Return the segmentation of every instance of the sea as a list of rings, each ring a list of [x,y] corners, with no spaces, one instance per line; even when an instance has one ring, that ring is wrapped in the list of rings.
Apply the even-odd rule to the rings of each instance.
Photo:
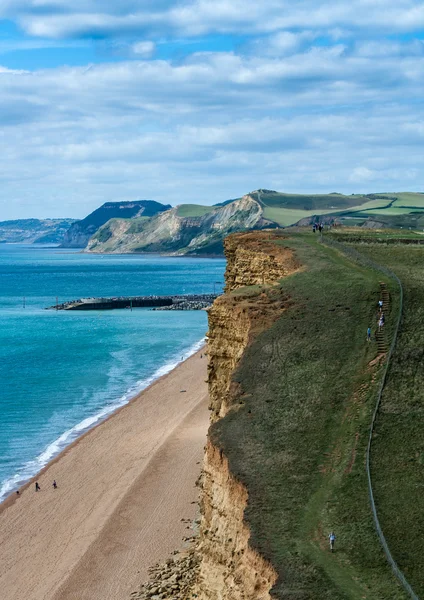
[[[85,431],[99,423],[159,377],[169,372],[200,347],[207,330],[207,315],[205,311],[155,311],[148,309],[73,312],[45,310],[58,302],[87,297],[100,297],[180,294],[222,292],[225,259],[170,257],[155,255],[93,255],[74,250],[31,245],[0,244],[0,501],[37,473],[56,455]]]

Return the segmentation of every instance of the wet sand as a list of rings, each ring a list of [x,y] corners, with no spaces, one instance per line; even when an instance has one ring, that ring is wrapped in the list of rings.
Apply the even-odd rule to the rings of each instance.
[[[192,530],[181,519],[195,519],[198,493],[195,483],[200,471],[208,423],[206,374],[207,358],[200,358],[201,350],[139,395],[130,403],[78,440],[48,465],[38,477],[41,491],[35,494],[33,482],[19,496],[0,506],[0,595],[7,600],[115,600],[127,598],[146,577],[148,566],[167,558],[172,550],[184,547],[183,537],[192,535]],[[52,488],[53,478],[58,482],[58,490]]]

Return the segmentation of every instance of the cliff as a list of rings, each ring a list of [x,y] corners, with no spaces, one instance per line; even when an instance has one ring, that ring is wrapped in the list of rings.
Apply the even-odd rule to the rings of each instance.
[[[211,421],[200,482],[201,527],[194,552],[196,558],[194,571],[174,573],[183,583],[164,588],[161,597],[167,600],[278,600],[346,598],[407,598],[402,594],[379,545],[369,508],[367,472],[364,468],[369,432],[385,358],[375,343],[366,343],[364,333],[374,314],[383,278],[390,294],[397,294],[396,285],[378,271],[359,267],[310,233],[266,231],[232,235],[225,243],[228,258],[226,292],[210,308],[208,340]],[[336,555],[329,553],[328,534],[333,530],[337,536]],[[157,600],[148,585],[136,598]],[[392,315],[388,313],[385,332],[393,331]]]
[[[69,229],[63,239],[62,247],[66,247],[85,248],[90,238],[106,223],[111,219],[118,218],[126,219],[130,220],[138,217],[147,218],[151,217],[170,208],[170,205],[166,205],[150,200],[142,200],[130,202],[107,202],[83,219],[74,223]]]
[[[246,348],[260,332],[266,330],[290,306],[290,300],[282,292],[280,286],[272,287],[268,285],[257,290],[239,290],[240,286],[248,286],[258,283],[272,284],[298,270],[300,266],[291,249],[283,246],[284,239],[274,232],[229,235],[225,242],[225,251],[228,260],[226,274],[226,294],[217,299],[209,312],[208,350],[209,357],[208,378],[212,423],[227,415],[231,406],[236,407],[244,403],[237,384],[233,380],[233,375]],[[196,592],[201,600],[266,600],[270,598],[269,592],[277,578],[276,571],[249,545],[250,531],[243,519],[249,497],[246,488],[231,474],[228,461],[220,448],[209,439],[205,453],[201,498],[201,518],[199,553],[201,558],[199,579]],[[275,241],[283,242],[276,246]]]
[[[261,205],[251,195],[247,195],[242,198],[221,206],[209,207],[207,211],[189,210],[182,210],[182,207],[176,207],[161,213],[150,219],[132,221],[117,219],[108,222],[91,238],[87,246],[87,251],[92,252],[124,253],[135,252],[167,252],[185,254],[222,254],[223,248],[223,239],[229,234],[236,231],[259,229],[276,226],[273,222],[264,218]]]
[[[66,233],[75,221],[72,219],[20,219],[0,222],[0,242],[19,243],[34,243],[57,244],[61,243]]]
[[[225,241],[225,254],[227,258],[226,283],[226,291],[230,292],[240,287],[264,284],[272,284],[292,273],[299,268],[299,262],[295,259],[292,250],[275,244],[276,236],[272,233],[268,235],[257,236],[249,234],[228,237]]]

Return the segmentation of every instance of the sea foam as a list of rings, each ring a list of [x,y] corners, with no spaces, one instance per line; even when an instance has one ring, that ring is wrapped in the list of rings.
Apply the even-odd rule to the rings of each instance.
[[[139,393],[148,387],[156,380],[172,371],[182,362],[197,352],[205,342],[205,338],[202,338],[182,354],[180,358],[175,357],[155,371],[151,376],[138,382],[126,391],[116,402],[105,407],[91,416],[86,418],[71,428],[66,431],[50,444],[34,459],[25,463],[17,472],[17,473],[3,482],[0,488],[0,502],[32,478],[63,450],[84,433],[100,423],[118,409],[127,404]]]

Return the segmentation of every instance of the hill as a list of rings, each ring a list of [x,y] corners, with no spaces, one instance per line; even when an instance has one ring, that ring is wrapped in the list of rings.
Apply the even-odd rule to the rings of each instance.
[[[324,212],[318,211],[304,215],[296,224],[302,226],[311,224],[322,219],[325,214],[324,220],[336,220],[343,225],[352,226],[362,226],[368,228],[382,228],[387,227],[424,229],[424,193],[401,192],[399,193],[391,193],[369,194],[361,197],[355,196],[350,197],[358,200],[357,204],[341,209],[331,209]]]
[[[211,418],[201,480],[201,527],[194,551],[194,587],[175,592],[175,575],[170,579],[170,560],[134,598],[147,599],[153,586],[162,587],[178,598],[273,598],[277,600],[407,600],[411,595],[395,576],[385,554],[371,508],[370,483],[377,512],[390,552],[418,598],[424,594],[424,501],[421,494],[424,445],[422,434],[423,374],[422,366],[424,285],[422,275],[424,238],[417,235],[355,229],[326,231],[322,236],[299,230],[251,232],[229,236],[225,241],[227,264],[225,292],[208,311],[208,378]],[[382,299],[385,325],[378,329],[378,300]],[[329,532],[336,531],[335,552],[329,551]],[[399,282],[386,266],[399,276],[404,293],[403,304]],[[371,341],[367,341],[367,327],[372,329]],[[400,335],[396,335],[401,313]]]
[[[276,226],[273,222],[265,219],[260,205],[250,194],[242,198],[220,206],[181,205],[161,213],[150,219],[137,218],[132,220],[122,219],[114,219],[105,224],[90,240],[86,251],[97,252],[126,253],[131,252],[166,252],[188,254],[221,254],[223,250],[223,238],[230,232]]]
[[[101,226],[111,219],[116,218],[120,218],[131,219],[139,217],[151,217],[163,211],[170,209],[171,205],[164,205],[155,201],[149,200],[140,200],[131,202],[107,202],[91,213],[84,219],[74,223],[67,232],[62,243],[62,247],[68,247],[85,248],[91,236],[97,232]]]
[[[424,225],[424,194],[408,193],[345,195],[337,193],[323,194],[292,194],[263,189],[258,189],[238,199],[229,200],[210,206],[198,204],[181,204],[174,208],[151,201],[140,201],[129,203],[107,203],[92,213],[82,221],[74,224],[65,237],[64,246],[73,247],[86,247],[89,252],[168,252],[186,254],[222,254],[222,240],[227,234],[238,231],[271,227],[287,227],[295,224],[308,225],[319,220],[352,225],[359,224],[369,228],[384,227],[410,227],[419,228]]]
[[[74,219],[46,219],[42,220],[36,219],[20,219],[0,222],[0,242],[19,243],[34,243],[57,244],[61,243],[66,233],[75,221]]]

